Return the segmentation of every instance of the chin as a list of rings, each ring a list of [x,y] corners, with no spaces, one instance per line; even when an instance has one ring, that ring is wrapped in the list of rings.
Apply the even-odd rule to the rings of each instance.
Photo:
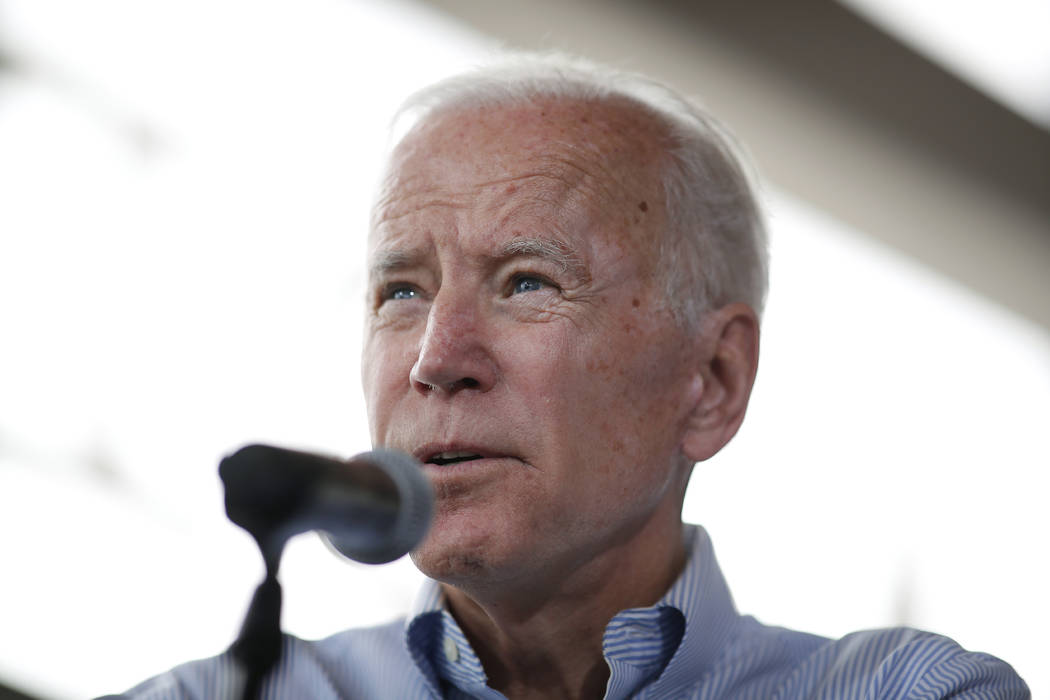
[[[502,551],[493,540],[491,531],[466,533],[446,527],[440,527],[436,522],[431,531],[420,545],[410,555],[415,566],[428,577],[459,588],[471,588],[506,575],[512,558]]]
[[[465,552],[454,552],[447,554],[438,554],[422,548],[411,553],[411,559],[418,569],[426,576],[440,582],[460,587],[469,583],[483,578],[490,569],[488,563],[484,558]]]

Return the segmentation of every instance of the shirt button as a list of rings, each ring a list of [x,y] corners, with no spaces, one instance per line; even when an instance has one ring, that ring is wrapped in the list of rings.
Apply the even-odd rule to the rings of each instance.
[[[443,651],[448,661],[455,664],[459,659],[459,650],[455,640],[448,636],[445,636],[443,642]]]

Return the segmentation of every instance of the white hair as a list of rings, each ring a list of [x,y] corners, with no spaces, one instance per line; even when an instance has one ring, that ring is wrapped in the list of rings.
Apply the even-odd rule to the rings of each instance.
[[[691,326],[698,322],[704,312],[738,300],[747,303],[760,315],[766,295],[768,272],[767,236],[762,216],[737,143],[710,114],[669,87],[638,74],[621,71],[560,54],[510,54],[488,66],[435,83],[410,96],[396,114],[395,126],[407,120],[415,125],[439,113],[462,108],[492,108],[550,98],[589,101],[627,101],[655,120],[665,133],[668,142],[662,178],[668,227],[661,241],[661,258],[667,270],[667,295],[678,320]]]

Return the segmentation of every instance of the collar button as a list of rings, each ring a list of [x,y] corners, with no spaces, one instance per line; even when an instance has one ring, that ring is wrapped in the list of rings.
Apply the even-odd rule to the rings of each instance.
[[[446,658],[450,663],[454,663],[458,662],[460,656],[458,647],[454,639],[449,636],[445,636],[443,640],[443,651]]]

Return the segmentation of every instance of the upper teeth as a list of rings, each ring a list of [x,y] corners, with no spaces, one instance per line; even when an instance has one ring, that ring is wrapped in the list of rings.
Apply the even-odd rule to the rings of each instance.
[[[476,456],[476,452],[462,451],[449,451],[440,453],[434,456],[434,458],[441,459],[454,459],[473,456]]]

